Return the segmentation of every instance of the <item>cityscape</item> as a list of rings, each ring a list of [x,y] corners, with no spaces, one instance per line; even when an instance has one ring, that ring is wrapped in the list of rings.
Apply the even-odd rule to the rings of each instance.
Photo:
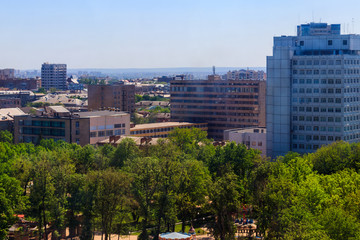
[[[215,16],[206,23],[199,19],[212,11],[235,11],[230,7],[245,7],[251,15],[255,5],[228,1],[229,7],[210,0],[208,7],[198,3],[166,3],[156,0],[153,5],[142,0],[139,6],[134,3],[102,3],[92,0],[90,4],[74,3],[72,11],[60,4],[58,10],[51,4],[25,6],[37,13],[40,7],[49,11],[33,18],[29,21],[49,29],[39,42],[45,50],[23,49],[23,55],[36,50],[38,54],[16,60],[20,50],[12,49],[14,55],[5,48],[12,42],[6,37],[2,40],[4,57],[0,62],[0,238],[9,240],[62,239],[98,240],[125,239],[139,240],[192,239],[360,239],[360,31],[354,18],[347,24],[326,15],[329,21],[316,20],[312,12],[312,20],[284,21],[273,27],[266,24],[262,37],[235,44],[220,31],[206,42],[192,31],[207,35],[206,27],[223,28],[229,33],[230,14],[221,21]],[[57,26],[60,34],[67,25],[68,39],[56,34],[49,26]],[[175,9],[188,10],[181,19],[166,10]],[[123,28],[123,35],[110,31],[116,23]],[[103,34],[102,38],[91,34],[91,24]],[[154,33],[151,38],[136,32],[140,27],[145,34],[151,29]],[[182,28],[188,35],[167,36]],[[64,16],[73,16],[73,27],[70,19],[58,22]],[[242,26],[241,31],[253,32],[249,26]],[[160,15],[146,19],[150,11]],[[291,16],[289,12],[279,12],[277,16]],[[112,11],[127,9],[121,16]],[[322,7],[321,3],[313,3],[314,10]],[[335,5],[331,2],[327,9],[333,11]],[[192,29],[201,23],[205,29]],[[83,13],[93,12],[93,19]],[[79,39],[81,33],[90,39]],[[350,1],[355,8],[360,4]],[[203,8],[205,13],[195,11]]]

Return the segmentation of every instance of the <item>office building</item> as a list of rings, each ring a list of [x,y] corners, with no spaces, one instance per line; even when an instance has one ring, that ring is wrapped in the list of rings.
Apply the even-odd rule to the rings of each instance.
[[[35,144],[39,143],[41,139],[47,139],[62,140],[71,143],[76,143],[83,146],[87,144],[94,144],[111,136],[116,135],[130,135],[130,115],[123,112],[106,111],[82,112],[72,114],[65,108],[61,106],[49,106],[43,111],[38,111],[36,115],[32,115],[26,114],[14,117],[14,139],[15,143],[27,142],[31,142]]]
[[[360,35],[349,34],[341,36],[339,24],[311,23],[297,26],[297,36],[286,36],[274,37],[273,56],[267,57],[267,118],[267,152],[269,156],[274,157],[285,154],[289,151],[304,153],[313,152],[323,145],[339,140],[351,142],[357,142],[360,138],[360,122],[359,115],[360,101],[359,97],[360,83]]]
[[[135,109],[135,85],[118,84],[120,85],[88,85],[88,110],[113,109],[118,109],[116,110],[132,113]]]
[[[15,70],[13,69],[0,69],[0,80],[6,80],[4,79],[14,78],[15,74]]]
[[[265,90],[266,82],[262,80],[216,80],[216,77],[210,77],[211,80],[175,80],[171,81],[170,93],[171,95],[171,121],[181,121],[197,123],[208,123],[208,136],[216,140],[223,140],[224,130],[228,129],[265,126]]]
[[[67,81],[66,76],[67,72],[67,68],[66,64],[54,64],[44,63],[43,65],[42,63],[41,74],[41,81],[42,87],[46,89],[47,90],[54,88],[58,90],[67,90]]]
[[[232,142],[233,141],[237,143],[238,144],[243,144],[247,146],[247,148],[252,148],[261,151],[261,156],[266,157],[266,128],[262,128],[258,127],[259,128],[251,128],[235,129],[225,130],[224,133],[224,140]]]

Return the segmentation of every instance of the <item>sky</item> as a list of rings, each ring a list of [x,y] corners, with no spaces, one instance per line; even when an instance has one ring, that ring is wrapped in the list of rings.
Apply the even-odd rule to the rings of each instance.
[[[341,23],[343,33],[360,33],[360,0],[304,0],[300,1],[280,0],[61,0],[57,1],[41,0],[0,0],[0,68],[31,69],[40,69],[42,62],[59,63],[66,63],[69,68],[150,68],[185,67],[207,67],[215,65],[221,67],[266,67],[266,56],[272,55],[273,36],[296,34],[296,25],[313,22]]]

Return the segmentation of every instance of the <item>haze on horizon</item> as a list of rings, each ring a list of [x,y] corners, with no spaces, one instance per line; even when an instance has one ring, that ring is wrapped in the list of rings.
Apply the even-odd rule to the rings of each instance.
[[[266,57],[272,53],[273,36],[286,35],[295,35],[296,25],[313,21],[317,22],[342,23],[342,33],[360,33],[360,18],[358,17],[359,1],[351,0],[338,1],[332,0],[325,0],[314,1],[306,0],[296,3],[291,1],[279,0],[268,1],[264,0],[253,1],[235,0],[150,0],[98,0],[76,1],[64,0],[55,2],[43,0],[30,1],[25,0],[3,1],[0,10],[0,27],[2,34],[0,41],[0,68],[39,69],[43,62],[66,63],[69,68],[162,68],[185,67],[208,67],[213,65],[225,67],[247,66],[252,67],[265,67]]]

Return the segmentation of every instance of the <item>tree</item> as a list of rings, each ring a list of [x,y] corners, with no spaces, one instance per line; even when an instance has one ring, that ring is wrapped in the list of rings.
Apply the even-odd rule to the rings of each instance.
[[[121,141],[121,142],[117,147],[113,155],[111,160],[110,165],[114,167],[121,168],[126,160],[136,158],[138,154],[139,150],[134,140],[130,138],[126,138]]]
[[[41,87],[42,88],[39,88],[37,92],[40,93],[46,94],[47,92],[45,88]]]
[[[6,130],[2,130],[4,131],[0,131],[0,142],[14,143],[13,142],[13,137],[12,133]]]
[[[147,157],[145,158],[140,158],[130,159],[125,163],[126,171],[130,173],[133,179],[131,185],[131,189],[133,196],[139,207],[139,213],[142,218],[142,231],[138,238],[138,239],[145,240],[149,239],[147,231],[148,220],[149,221],[151,217],[151,212],[154,202],[155,198],[155,194],[158,190],[160,186],[160,178],[161,170],[160,166],[159,159],[155,158]]]
[[[223,172],[221,177],[216,178],[211,188],[210,193],[211,208],[215,215],[215,222],[210,226],[212,234],[214,235],[216,239],[227,240],[234,239],[236,231],[232,215],[237,212],[240,206],[238,189],[237,182],[237,176],[233,172],[229,171],[227,172]]]
[[[119,218],[122,219],[126,213],[127,206],[128,206],[130,197],[129,196],[130,182],[131,180],[127,174],[123,172],[119,172],[111,169],[108,169],[103,171],[93,172],[90,174],[95,174],[97,183],[97,188],[95,194],[95,206],[94,211],[96,215],[100,218],[102,230],[105,235],[105,240],[109,240],[109,236],[114,228],[114,219],[119,215],[123,215]]]

